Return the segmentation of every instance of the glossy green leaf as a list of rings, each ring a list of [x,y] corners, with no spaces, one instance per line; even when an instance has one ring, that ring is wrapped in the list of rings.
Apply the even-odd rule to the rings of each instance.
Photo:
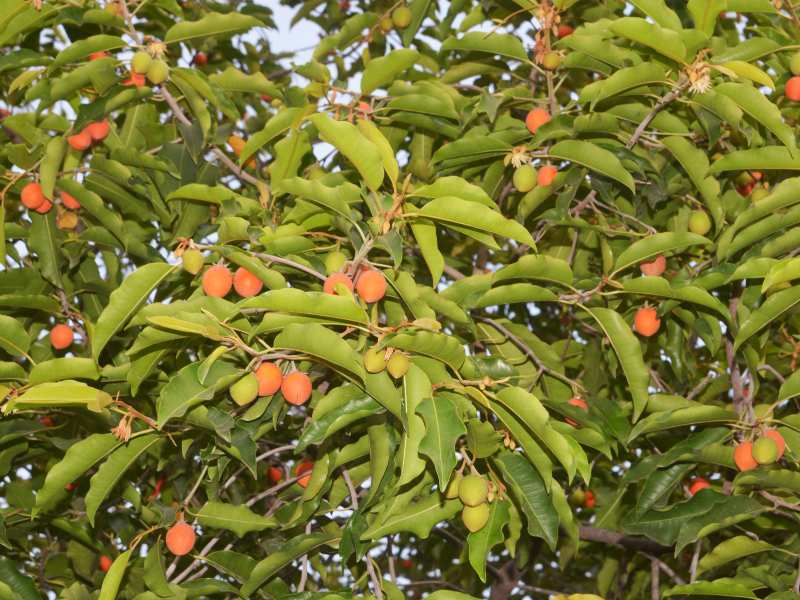
[[[263,516],[256,513],[246,506],[229,504],[215,501],[207,501],[195,515],[202,526],[214,529],[223,529],[231,531],[241,538],[249,532],[260,531],[278,526],[278,522],[272,517]]]
[[[466,434],[466,429],[452,401],[448,397],[432,398],[424,399],[417,407],[416,412],[421,415],[425,423],[425,435],[420,442],[419,448],[420,452],[426,455],[432,462],[438,477],[440,490],[445,488],[457,463],[455,452],[455,446],[459,437]]]
[[[631,191],[635,193],[635,184],[633,178],[624,167],[620,161],[613,153],[590,142],[575,140],[562,140],[549,149],[548,155],[557,159],[570,161],[581,165],[619,182]]]
[[[259,20],[252,16],[234,12],[225,14],[209,12],[202,19],[195,21],[184,21],[172,26],[166,33],[164,40],[168,44],[188,41],[193,39],[211,37],[224,37],[242,33],[254,27],[258,27],[262,24]]]

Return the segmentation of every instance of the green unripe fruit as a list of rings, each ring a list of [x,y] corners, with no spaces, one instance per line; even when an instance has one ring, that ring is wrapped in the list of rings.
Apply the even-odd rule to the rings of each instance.
[[[735,178],[735,183],[737,187],[742,187],[754,182],[754,180],[750,173],[746,171],[742,171]]]
[[[462,511],[462,521],[467,529],[471,532],[476,532],[482,529],[488,521],[490,516],[490,508],[487,503],[483,503],[476,506],[465,506]]]
[[[340,251],[334,251],[327,254],[324,261],[326,271],[329,275],[342,270],[347,260],[347,256]]]
[[[196,275],[202,268],[204,264],[204,258],[201,252],[195,249],[184,250],[182,257],[182,265],[183,269],[193,275]]]
[[[778,455],[778,448],[776,443],[771,437],[762,437],[753,442],[752,452],[753,458],[760,464],[771,464],[777,461]]]
[[[379,22],[379,26],[382,32],[387,33],[394,28],[394,23],[393,19],[389,16],[384,16],[386,17],[381,18]]]
[[[410,361],[407,355],[398,352],[394,352],[387,363],[386,367],[391,376],[396,379],[402,378],[407,372],[410,365]]]
[[[153,60],[150,54],[144,51],[139,51],[134,54],[131,64],[132,70],[137,73],[142,74],[147,73],[153,62]]]
[[[259,384],[258,380],[252,372],[246,375],[233,384],[229,389],[229,393],[236,404],[243,406],[255,400],[258,394]]]
[[[400,29],[403,29],[409,26],[411,22],[412,16],[410,9],[406,6],[401,6],[392,11],[392,19],[394,26]]]
[[[488,483],[486,479],[479,475],[472,474],[463,477],[459,485],[459,496],[462,502],[467,506],[474,507],[482,504],[486,502],[488,497]]]
[[[569,502],[572,506],[576,507],[583,506],[585,501],[586,495],[584,491],[580,489],[576,489],[569,497]]]
[[[550,70],[555,70],[560,66],[561,62],[561,56],[556,52],[548,52],[543,56],[542,61],[542,65],[545,69]]]
[[[531,164],[527,164],[515,169],[513,176],[513,186],[520,192],[525,193],[531,190],[536,186],[537,180],[537,171]]]
[[[448,499],[456,499],[459,495],[459,488],[463,475],[460,473],[455,473],[452,478],[445,491],[445,497]]]
[[[363,361],[366,369],[369,373],[378,373],[382,371],[386,368],[385,349],[373,347],[365,352]]]
[[[166,62],[162,60],[154,60],[147,70],[146,75],[147,79],[152,83],[156,85],[160,84],[167,80],[169,73],[169,68]]]
[[[700,235],[704,235],[710,231],[711,227],[711,221],[709,216],[703,209],[693,210],[690,216],[688,225],[690,232]]]
[[[796,52],[790,60],[790,69],[793,75],[800,75],[800,52]]]
[[[759,186],[759,187],[754,188],[750,195],[751,202],[757,202],[764,199],[769,195],[769,191],[763,187]]]

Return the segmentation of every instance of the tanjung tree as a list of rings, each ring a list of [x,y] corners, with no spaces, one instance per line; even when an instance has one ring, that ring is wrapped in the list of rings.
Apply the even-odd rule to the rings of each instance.
[[[791,0],[287,0],[276,2],[182,0],[0,0],[0,600],[147,600],[200,598],[335,599],[600,598],[800,598],[800,414],[800,311],[800,155],[795,132],[800,114],[800,11]],[[274,36],[297,23],[320,34],[315,46],[289,53],[274,51]]]

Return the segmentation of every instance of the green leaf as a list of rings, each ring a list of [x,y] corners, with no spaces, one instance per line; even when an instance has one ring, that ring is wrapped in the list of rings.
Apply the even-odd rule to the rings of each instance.
[[[164,562],[162,542],[160,537],[153,545],[149,547],[147,556],[144,563],[144,579],[146,587],[160,596],[167,596],[171,595],[169,583],[166,576]]]
[[[632,89],[647,85],[669,83],[664,66],[651,62],[645,62],[638,65],[617,70],[607,78],[589,84],[581,89],[579,99],[580,103],[590,102],[592,110],[597,103]]]
[[[685,501],[675,504],[664,510],[650,510],[641,515],[630,514],[622,523],[622,528],[625,532],[635,534],[642,534],[664,545],[670,545],[674,543],[683,525],[691,519],[703,515],[709,514],[729,498],[712,490],[704,490],[703,493],[698,494]]]
[[[405,350],[434,358],[446,364],[455,371],[459,370],[465,359],[464,347],[455,336],[422,330],[418,330],[410,333],[399,333],[387,338],[386,345],[402,350]]]
[[[145,452],[161,441],[160,436],[156,433],[147,433],[133,438],[127,443],[116,448],[100,466],[95,474],[91,477],[89,490],[85,498],[87,519],[94,526],[95,516],[101,504],[125,473],[127,469],[137,462],[141,454]]]
[[[231,576],[242,582],[246,581],[249,577],[256,563],[254,559],[246,555],[236,552],[228,550],[221,550],[212,552],[203,558],[204,561],[223,573]]]
[[[61,137],[54,137],[49,140],[45,148],[45,152],[40,167],[40,181],[43,192],[46,198],[52,200],[58,173],[61,169],[64,158],[67,148],[67,142],[65,138]]]
[[[92,356],[97,361],[103,349],[112,338],[136,313],[146,302],[153,292],[173,271],[175,267],[166,263],[151,263],[142,266],[125,278],[121,284],[111,295],[108,303],[98,319],[91,337],[92,343]]]
[[[168,194],[166,198],[167,201],[178,199],[185,200],[192,200],[215,204],[220,204],[235,197],[234,192],[221,185],[212,186],[196,183],[193,183],[184,185]]]
[[[182,42],[198,38],[213,37],[218,39],[234,35],[262,25],[261,21],[252,16],[234,12],[223,14],[216,12],[207,12],[203,18],[197,21],[185,21],[177,23],[167,30],[164,40],[167,44]]]
[[[730,322],[731,317],[727,308],[715,297],[701,287],[689,285],[678,287],[674,287],[665,279],[661,277],[642,277],[626,280],[623,285],[625,291],[636,294],[656,296],[662,298],[669,298],[685,302],[690,302],[713,310],[720,314],[726,321]]]
[[[631,0],[632,5],[651,18],[658,24],[663,27],[677,31],[681,31],[682,27],[681,20],[675,12],[667,6],[665,0]]]
[[[451,399],[445,396],[435,399],[431,397],[424,400],[418,405],[416,412],[421,415],[425,422],[426,432],[419,446],[420,452],[428,456],[433,464],[439,480],[439,489],[445,489],[457,462],[455,452],[455,445],[459,437],[466,434],[466,429]]]
[[[407,212],[407,216],[417,216],[440,222],[446,225],[454,225],[509,238],[528,245],[535,249],[535,243],[529,232],[519,223],[505,217],[500,213],[485,206],[454,197],[441,197],[428,202],[416,213]]]
[[[489,553],[496,545],[504,541],[505,537],[503,531],[510,518],[509,503],[505,501],[496,500],[490,504],[490,516],[486,525],[477,532],[471,532],[467,537],[470,563],[482,581],[486,582],[486,560]]]
[[[728,153],[711,165],[710,172],[717,173],[726,171],[755,170],[800,170],[800,157],[795,157],[786,146],[764,146],[744,150],[740,150]]]
[[[687,5],[688,10],[694,21],[695,28],[703,32],[707,37],[711,37],[714,31],[718,15],[727,9],[727,0],[690,0]]]
[[[468,32],[460,38],[448,38],[442,45],[442,51],[453,51],[458,50],[466,52],[479,52],[502,56],[528,63],[528,56],[519,38],[514,35],[494,33],[474,32]]]
[[[33,512],[34,517],[37,513],[51,510],[65,495],[65,486],[78,480],[82,475],[119,445],[120,441],[112,434],[92,434],[70,446],[62,459],[48,470],[44,483],[37,493],[36,498],[36,506]]]
[[[222,73],[214,73],[209,76],[209,82],[229,92],[266,94],[274,96],[279,95],[280,91],[276,85],[268,80],[264,74],[259,72],[247,74],[232,66],[228,66]]]
[[[95,362],[91,359],[87,358],[71,357],[57,358],[41,362],[32,368],[29,377],[29,384],[36,385],[41,383],[57,381],[68,379],[85,379],[96,380],[100,378],[100,373]]]
[[[686,521],[681,527],[676,543],[676,552],[679,552],[689,544],[710,534],[753,518],[766,511],[767,507],[763,505],[756,499],[739,495],[734,495],[729,497],[721,498],[712,511],[697,516]]]
[[[554,145],[547,153],[551,157],[566,160],[579,164],[619,182],[635,194],[635,184],[633,178],[620,161],[613,153],[590,142],[575,140],[564,140]]]
[[[553,302],[558,300],[558,296],[548,289],[537,285],[525,283],[518,283],[509,285],[496,287],[488,291],[479,298],[474,304],[474,308],[482,308],[492,306],[517,303],[540,302]]]
[[[308,118],[318,130],[323,141],[331,144],[354,165],[363,178],[366,184],[371,190],[376,191],[381,187],[384,176],[384,170],[378,148],[360,132],[356,126],[343,121],[334,121],[327,114],[318,113]]]
[[[614,265],[614,274],[657,255],[684,249],[694,245],[707,245],[712,243],[709,239],[689,232],[659,232],[635,242],[625,249],[617,258]]]
[[[397,180],[399,176],[399,168],[394,151],[390,143],[378,127],[370,120],[359,118],[356,123],[359,131],[377,147],[381,157],[384,169],[392,184],[396,189]]]
[[[206,401],[211,400],[220,389],[226,388],[242,376],[242,372],[226,361],[216,360],[206,374],[201,384],[199,373],[202,367],[201,363],[191,363],[182,368],[167,384],[162,387],[156,405],[158,427],[162,429],[169,420],[182,417],[190,409]]]
[[[702,557],[697,566],[697,576],[714,569],[731,561],[739,560],[757,553],[768,551],[773,549],[773,545],[759,540],[755,540],[745,535],[740,535],[725,540],[719,544],[709,553]]]
[[[736,350],[751,337],[800,302],[800,286],[794,286],[788,289],[776,292],[767,298],[760,307],[750,313],[748,317],[743,321],[735,338],[734,350]]]
[[[436,227],[432,222],[421,220],[414,220],[410,225],[419,249],[430,272],[433,284],[438,283],[442,276],[445,264],[444,257],[439,249]]]
[[[677,585],[664,592],[663,597],[680,596],[708,596],[726,598],[734,598],[757,599],[758,597],[749,589],[743,585],[732,582],[696,582],[691,584]]]
[[[297,289],[287,288],[279,290],[273,290],[244,301],[238,306],[242,309],[255,309],[323,318],[330,321],[366,325],[368,321],[367,315],[363,308],[354,302],[353,298],[317,292],[305,291]]]
[[[621,17],[613,20],[610,25],[611,32],[648,47],[662,55],[684,65],[687,58],[687,49],[680,35],[674,31],[665,29],[654,23],[650,23],[640,17]]]
[[[496,271],[492,276],[492,284],[519,279],[528,279],[541,280],[560,284],[564,286],[571,287],[573,283],[573,274],[569,264],[565,260],[545,255],[529,255],[522,257],[514,263],[505,266]]]
[[[419,57],[419,53],[415,49],[402,48],[393,51],[382,57],[376,58],[368,62],[361,76],[361,90],[363,94],[369,94],[378,88],[386,86],[386,84],[393,82],[398,75],[414,65],[417,61]]]
[[[239,157],[240,164],[244,164],[253,154],[269,143],[278,136],[292,128],[298,126],[304,113],[303,109],[299,108],[286,108],[278,113],[267,121],[263,129],[255,133],[249,137]]]
[[[60,51],[50,66],[51,71],[68,63],[76,62],[87,57],[91,54],[97,52],[121,48],[126,45],[124,40],[117,36],[99,34],[76,41]]]
[[[121,583],[126,571],[133,549],[129,549],[118,556],[114,561],[104,577],[98,600],[116,600]]]
[[[741,77],[770,88],[774,90],[776,86],[771,77],[764,71],[752,64],[742,61],[735,60],[722,63],[718,66],[729,70]]]
[[[300,535],[282,544],[279,550],[271,553],[268,557],[257,563],[253,569],[248,579],[239,592],[245,597],[250,597],[265,583],[274,576],[282,568],[301,556],[323,545],[333,542],[337,536],[329,533],[315,533],[311,534]]]
[[[275,339],[273,344],[276,349],[288,349],[307,354],[332,366],[341,369],[350,376],[355,376],[359,381],[364,382],[366,376],[360,355],[338,334],[327,328],[315,323],[303,324],[289,324]]]
[[[8,316],[0,314],[0,347],[12,356],[20,357],[26,356],[31,344],[31,339],[23,326],[18,320]]]
[[[714,87],[715,91],[728,97],[736,103],[743,111],[770,131],[794,154],[796,143],[794,133],[791,127],[784,123],[780,111],[777,106],[764,96],[762,92],[752,85],[731,82],[727,82]]]
[[[619,313],[611,309],[603,308],[592,308],[584,307],[599,324],[613,346],[628,381],[630,393],[633,399],[634,411],[633,418],[635,422],[645,409],[649,397],[648,388],[650,378],[648,369],[644,362],[640,343],[630,328]]]
[[[685,137],[669,136],[662,141],[679,162],[703,197],[705,203],[711,213],[717,227],[721,226],[724,220],[723,209],[718,198],[720,193],[720,184],[712,177],[707,175],[709,166],[706,154],[691,144]]]
[[[4,412],[7,414],[17,409],[82,407],[97,413],[113,401],[108,393],[93,388],[81,382],[70,380],[65,380],[55,383],[48,382],[36,385],[29,388],[21,395],[9,400],[4,407]]]
[[[361,539],[366,541],[371,540],[377,540],[392,534],[402,532],[410,532],[422,539],[427,539],[434,526],[455,516],[464,507],[458,499],[449,500],[443,499],[440,494],[435,493],[405,507],[400,513],[391,516],[379,525],[373,525],[363,532]]]
[[[307,200],[326,209],[331,209],[347,219],[351,219],[351,210],[348,203],[360,201],[360,193],[357,187],[349,183],[344,183],[335,187],[329,187],[317,180],[311,181],[297,177],[282,179],[277,189],[281,193],[287,193]]]
[[[644,418],[634,426],[629,435],[629,442],[646,433],[657,432],[672,428],[719,422],[735,422],[738,418],[734,411],[719,406],[708,405],[704,406],[692,406],[669,411],[664,411],[651,414]]]
[[[245,505],[236,505],[213,501],[208,501],[195,515],[202,526],[214,529],[224,529],[234,532],[239,538],[244,537],[247,533],[277,527],[278,523],[274,517],[267,517],[255,513]]]
[[[41,600],[42,596],[38,592],[32,579],[26,575],[20,572],[16,564],[9,559],[0,557],[0,581],[9,587],[15,595],[14,598],[21,600]]]
[[[532,536],[542,538],[551,549],[555,549],[558,536],[559,519],[551,498],[548,494],[543,480],[527,460],[519,454],[506,452],[502,454],[494,461],[501,471],[503,480],[511,489],[513,495],[526,517],[528,533]]]
[[[318,418],[315,410],[313,420],[303,432],[298,441],[296,451],[301,452],[309,445],[318,445],[331,435],[355,422],[373,415],[379,414],[384,409],[373,399],[357,389],[358,395],[342,405]]]

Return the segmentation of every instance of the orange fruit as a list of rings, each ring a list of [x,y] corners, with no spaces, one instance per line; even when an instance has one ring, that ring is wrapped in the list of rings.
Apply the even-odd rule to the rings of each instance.
[[[591,490],[586,490],[585,495],[584,503],[584,507],[588,509],[594,509],[596,505],[596,498],[594,494]]]
[[[123,86],[128,86],[143,87],[145,84],[145,75],[141,73],[132,72],[129,78],[123,81]]]
[[[49,212],[52,208],[53,204],[49,200],[45,199],[45,201],[35,209],[34,209],[37,213],[41,214],[45,214]]]
[[[336,293],[336,285],[339,284],[343,285],[352,292],[354,288],[352,279],[345,274],[340,272],[336,272],[326,278],[323,286],[323,290],[325,293],[335,295]]]
[[[664,273],[666,266],[666,260],[663,255],[659,255],[651,262],[644,262],[640,263],[640,269],[643,275],[648,276],[659,276]]]
[[[61,350],[67,348],[73,343],[74,335],[72,330],[67,324],[57,324],[50,332],[50,338],[52,346],[57,350]]]
[[[771,438],[775,443],[777,447],[778,452],[776,460],[780,460],[784,454],[786,445],[784,439],[780,433],[777,430],[771,429],[765,431],[763,435],[766,437]]]
[[[752,454],[753,446],[753,442],[747,441],[736,446],[734,453],[734,459],[736,464],[740,471],[748,471],[756,468],[758,464]]]
[[[89,55],[89,60],[92,61],[104,58],[108,56],[107,52],[101,51],[97,51],[99,52],[94,52]]]
[[[254,372],[259,384],[258,391],[258,396],[267,396],[272,395],[280,389],[283,380],[283,376],[279,367],[273,363],[263,362],[259,366]]]
[[[790,100],[795,102],[800,101],[800,76],[794,76],[787,81],[785,88],[785,94],[786,98]]]
[[[85,130],[81,132],[68,137],[67,140],[69,145],[74,149],[79,151],[83,151],[90,147],[92,142],[92,138],[90,134]]]
[[[539,108],[533,108],[527,115],[525,121],[526,126],[531,133],[535,134],[538,128],[542,125],[550,121],[551,117],[549,113],[545,109]]]
[[[706,489],[711,487],[710,483],[706,479],[701,477],[696,477],[698,478],[694,478],[690,481],[689,490],[690,495],[693,496],[701,490]]]
[[[201,66],[205,66],[208,62],[208,56],[203,52],[198,52],[195,56],[193,61],[195,65]]]
[[[554,180],[558,172],[556,167],[551,165],[545,165],[539,169],[537,180],[538,185],[545,187],[550,185]]]
[[[313,470],[314,462],[307,461],[303,461],[296,466],[294,470],[294,476],[302,475],[304,473],[309,473],[309,474],[298,479],[297,484],[304,488],[308,486],[311,476],[310,472]]]
[[[76,210],[81,208],[80,202],[71,195],[63,191],[59,192],[62,204],[64,205],[64,207],[72,210]]]
[[[660,321],[654,308],[645,306],[641,308],[637,311],[634,319],[636,332],[645,337],[649,337],[657,333],[660,328]]]
[[[113,562],[111,558],[105,555],[102,555],[99,560],[99,566],[101,570],[105,573],[109,570]]]
[[[206,295],[214,297],[223,297],[229,293],[233,283],[233,277],[228,268],[222,265],[215,265],[208,269],[204,274],[202,280],[202,286]]]
[[[574,406],[588,412],[588,405],[585,400],[575,397],[568,401],[568,405]],[[572,419],[566,417],[565,421],[574,427],[578,427],[580,425]]]
[[[263,287],[263,282],[257,277],[243,267],[239,267],[235,273],[233,279],[233,285],[236,292],[243,297],[251,297],[257,295]]]
[[[570,35],[574,32],[574,28],[566,24],[562,24],[558,26],[557,33],[557,37],[560,39],[566,37]]]
[[[39,183],[32,182],[25,185],[22,189],[20,197],[23,205],[30,209],[35,209],[42,205],[46,200],[41,187]]]
[[[183,556],[189,553],[194,546],[196,539],[196,535],[194,530],[189,524],[184,521],[180,521],[171,526],[166,535],[166,544],[171,553],[177,556]]]
[[[93,141],[100,141],[106,138],[110,130],[110,126],[107,120],[99,121],[89,124],[84,130],[84,132],[88,133]]]
[[[273,466],[268,468],[267,472],[267,476],[271,483],[276,484],[280,482],[283,478],[283,471],[277,467]]]
[[[368,270],[361,273],[356,284],[356,290],[359,296],[367,303],[373,303],[382,299],[385,294],[387,286],[385,277],[380,271],[374,270]]]
[[[283,378],[280,388],[284,397],[288,403],[295,405],[302,405],[310,398],[312,389],[311,381],[307,374],[299,371],[294,371]]]

